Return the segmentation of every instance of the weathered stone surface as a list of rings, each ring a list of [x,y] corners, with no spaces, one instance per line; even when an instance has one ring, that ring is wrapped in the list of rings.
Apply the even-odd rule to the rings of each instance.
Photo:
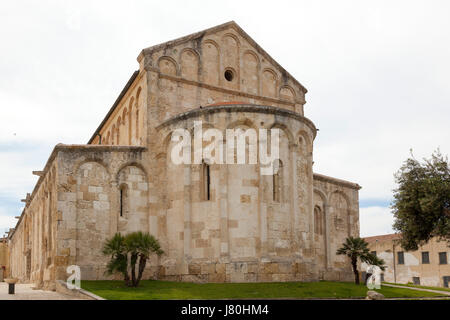
[[[158,238],[166,254],[159,258],[151,258],[144,273],[146,278],[202,282],[316,280],[320,277],[337,281],[353,274],[343,257],[334,254],[347,235],[359,236],[358,195],[359,185],[316,174],[312,170],[313,142],[317,131],[314,125],[303,113],[306,89],[267,54],[233,22],[159,46],[144,49],[138,58],[140,71],[135,72],[106,118],[87,145],[57,145],[51,155],[9,241],[12,274],[22,280],[29,280],[39,284],[66,278],[65,267],[72,264],[81,266],[82,279],[104,279],[108,257],[101,255],[103,243],[117,232],[146,231]],[[280,128],[279,161],[280,169],[276,177],[261,174],[260,164],[210,164],[208,181],[205,177],[205,164],[176,164],[170,158],[175,143],[170,137],[174,130],[183,128],[191,130],[198,120],[226,136],[227,129],[257,129],[256,140],[249,145],[258,145],[260,129]],[[225,77],[225,71],[231,72],[231,77]]]

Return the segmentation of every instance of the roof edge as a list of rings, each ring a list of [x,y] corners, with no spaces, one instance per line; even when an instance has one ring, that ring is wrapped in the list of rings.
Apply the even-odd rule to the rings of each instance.
[[[362,188],[359,184],[345,180],[340,179],[324,175],[316,173],[313,173],[313,179],[316,180],[333,183],[336,184],[352,188],[358,190],[359,190]]]
[[[117,107],[123,97],[131,86],[134,81],[137,77],[139,73],[139,70],[136,70],[132,75],[121,92],[108,112],[96,130],[92,136],[89,140],[87,144],[91,144],[92,142],[99,133],[102,128],[111,115]]]
[[[370,242],[381,241],[387,241],[398,240],[402,238],[402,234],[400,233],[393,233],[391,234],[378,235],[376,236],[363,237],[363,239],[370,243]]]

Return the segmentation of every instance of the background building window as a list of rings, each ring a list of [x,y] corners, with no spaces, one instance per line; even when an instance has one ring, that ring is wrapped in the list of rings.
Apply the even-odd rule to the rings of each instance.
[[[422,264],[427,264],[431,263],[429,261],[429,252],[422,252]]]
[[[371,251],[371,255],[372,254],[376,256],[377,255],[377,251]]]
[[[384,273],[381,273],[380,276],[380,281],[383,282],[385,281],[384,277]]]
[[[447,252],[439,252],[439,264],[447,264]]]
[[[398,264],[404,264],[404,252],[402,251],[398,252],[397,251]]]
[[[420,277],[413,277],[413,284],[416,285],[420,285]]]
[[[443,283],[444,287],[447,287],[448,289],[450,281],[450,276],[443,276]]]

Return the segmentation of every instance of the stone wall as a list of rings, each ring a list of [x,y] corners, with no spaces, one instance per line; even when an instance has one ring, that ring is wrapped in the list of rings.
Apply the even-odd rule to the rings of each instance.
[[[58,156],[59,172],[58,170],[59,192],[58,210],[63,214],[58,229],[58,247],[57,258],[65,262],[57,271],[57,279],[65,279],[65,265],[75,264],[80,266],[82,279],[91,280],[107,278],[105,274],[108,257],[103,256],[101,251],[106,240],[118,232],[124,234],[135,231],[148,231],[147,205],[148,201],[148,184],[142,154],[146,149],[139,147],[103,146],[68,146],[60,149]],[[123,203],[121,206],[120,195],[121,189]]]
[[[152,178],[164,180],[162,187],[154,194],[160,204],[151,215],[157,217],[158,223],[151,224],[150,230],[168,247],[168,254],[160,259],[160,269],[165,279],[188,279],[200,281],[273,281],[303,279],[316,280],[322,278],[337,280],[351,280],[351,272],[347,261],[330,252],[329,262],[325,264],[325,257],[317,259],[326,249],[312,231],[314,227],[313,203],[319,202],[312,190],[319,190],[326,194],[326,206],[332,218],[327,219],[328,229],[328,251],[336,250],[349,234],[359,236],[357,185],[330,178],[319,179],[324,176],[316,175],[313,186],[312,159],[312,144],[315,134],[315,128],[309,120],[297,114],[272,107],[243,105],[209,107],[191,111],[170,119],[158,127],[159,134],[157,154],[159,159],[159,175]],[[194,121],[202,121],[209,128],[219,129],[225,137],[225,130],[233,128],[280,129],[280,159],[283,164],[282,171],[281,195],[277,201],[273,197],[274,192],[273,177],[261,175],[259,165],[243,164],[211,165],[211,200],[201,198],[201,164],[187,165],[175,165],[170,158],[172,145],[169,134],[179,127],[193,131]]]
[[[52,153],[46,166],[40,177],[36,186],[31,195],[27,195],[25,207],[16,227],[13,234],[10,235],[10,258],[11,276],[18,278],[22,281],[31,281],[41,286],[52,286],[52,282],[55,278],[55,269],[59,262],[55,257],[57,245],[57,238],[56,236],[59,217],[56,206],[58,200],[57,183],[57,163],[54,161],[56,154]]]
[[[142,165],[142,147],[99,146],[70,146],[58,145],[52,153],[35,190],[29,199],[16,229],[10,239],[12,276],[19,278],[23,282],[30,281],[47,288],[53,288],[55,279],[65,280],[67,276],[66,267],[73,264],[80,266],[83,279],[96,279],[105,278],[104,272],[107,259],[101,252],[105,240],[117,232],[148,231],[147,209],[148,195],[147,177]],[[119,189],[126,186],[126,207],[123,211],[123,217],[119,213]]]
[[[315,248],[314,249],[317,262],[317,267],[323,275],[320,277],[329,280],[346,280],[350,281],[353,277],[350,264],[346,256],[336,255],[337,249],[341,247],[347,237],[351,236],[355,237],[359,237],[359,202],[358,195],[359,185],[319,174],[314,174],[314,200],[313,219],[314,223],[312,228]]]

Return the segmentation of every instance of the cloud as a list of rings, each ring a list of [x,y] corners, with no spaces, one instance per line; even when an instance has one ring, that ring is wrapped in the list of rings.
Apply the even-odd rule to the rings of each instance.
[[[379,235],[394,233],[392,226],[394,219],[389,207],[372,206],[370,207],[360,208],[360,236],[365,237]]]

